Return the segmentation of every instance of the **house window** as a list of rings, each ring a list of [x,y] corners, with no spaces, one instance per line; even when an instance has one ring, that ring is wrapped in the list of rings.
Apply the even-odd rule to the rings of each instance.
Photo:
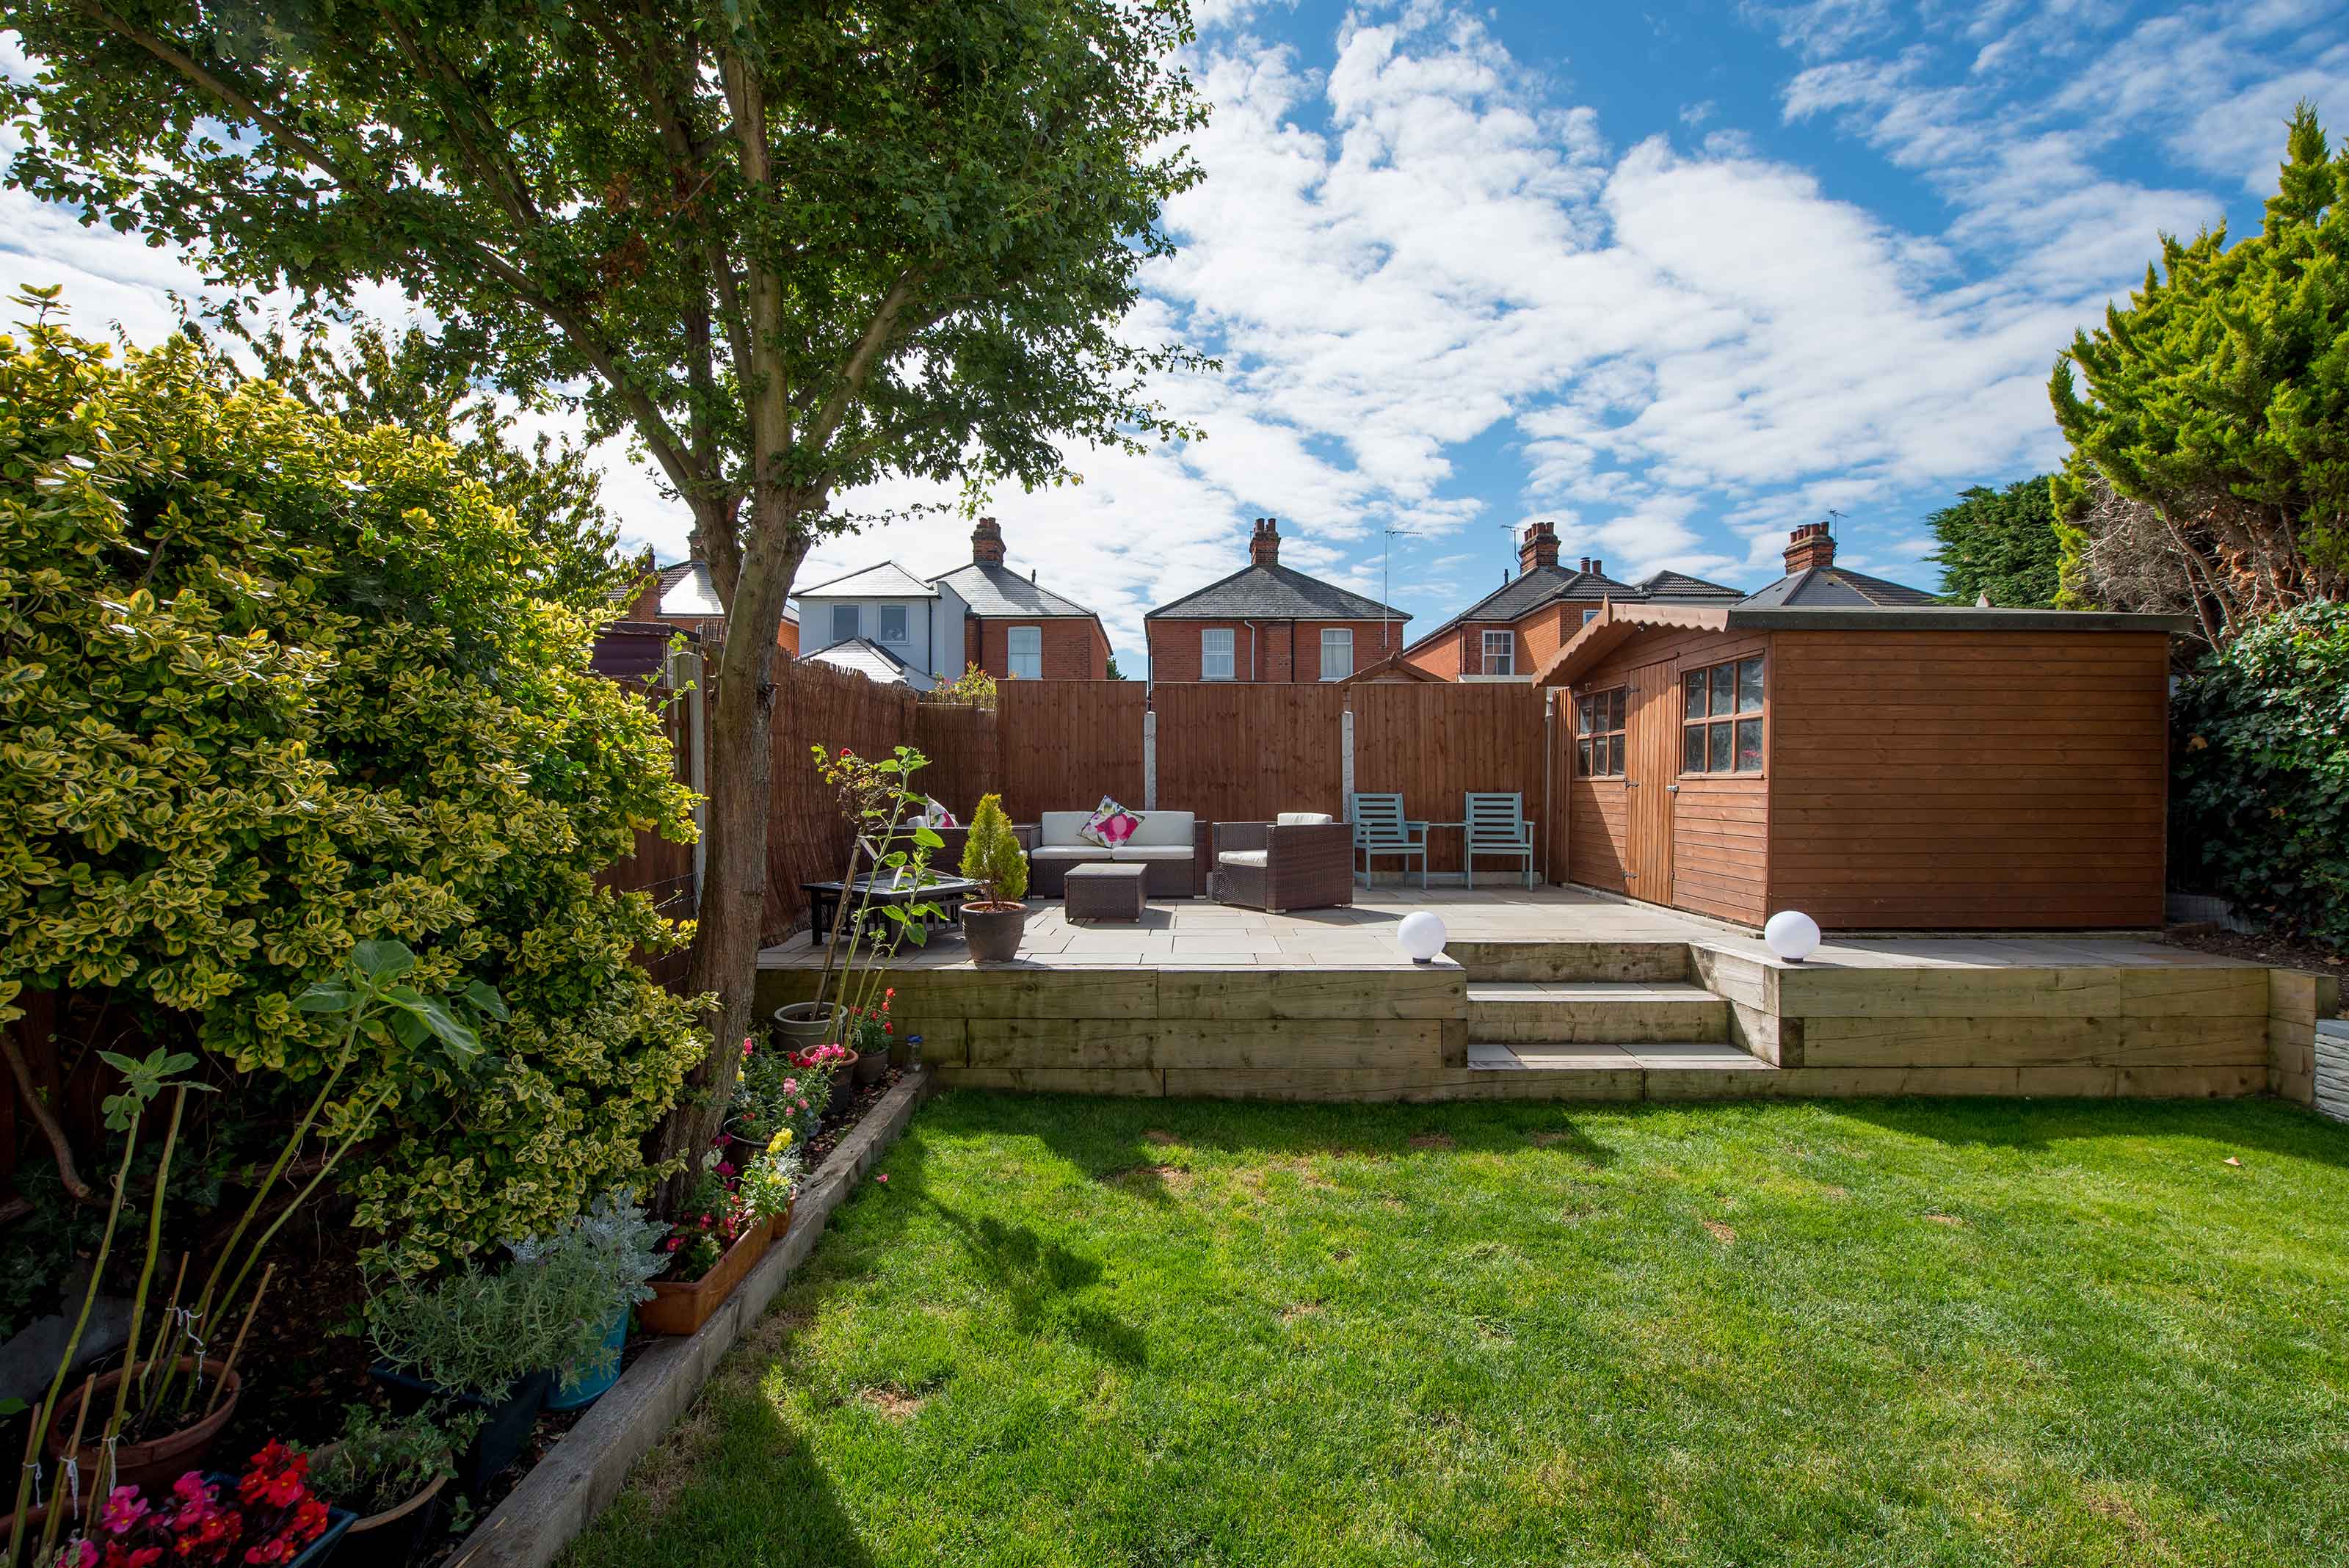
[[[853,604],[838,604],[832,607],[833,642],[837,643],[855,639],[861,636],[861,622],[860,607]]]
[[[1042,664],[1040,627],[1032,626],[1014,626],[1008,628],[1008,649],[1007,673],[1010,678],[1023,680],[1040,680]]]
[[[1757,656],[1683,672],[1683,774],[1759,773],[1763,769],[1764,732],[1764,660]]]
[[[1324,628],[1320,634],[1320,680],[1327,681],[1346,679],[1353,673],[1353,631],[1350,628]]]
[[[907,607],[901,604],[885,604],[876,607],[877,640],[884,643],[903,645],[907,641]]]
[[[1580,694],[1577,703],[1577,765],[1579,775],[1588,777],[1621,777],[1625,771],[1625,701],[1627,689],[1619,687],[1609,691]]]
[[[1201,632],[1201,680],[1231,680],[1236,679],[1235,633],[1232,628],[1204,628]]]
[[[1580,624],[1587,627],[1597,618],[1599,613],[1599,608],[1585,608],[1581,611],[1580,619]]]
[[[1486,630],[1482,633],[1482,673],[1490,676],[1515,676],[1516,634],[1509,630]]]

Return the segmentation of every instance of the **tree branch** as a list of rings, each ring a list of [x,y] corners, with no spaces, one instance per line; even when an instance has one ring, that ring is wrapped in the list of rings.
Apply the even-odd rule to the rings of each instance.
[[[0,1051],[4,1051],[21,1099],[51,1147],[61,1184],[77,1201],[89,1202],[94,1192],[78,1173],[69,1141],[55,1115],[37,1090],[14,1027],[0,1023]]]

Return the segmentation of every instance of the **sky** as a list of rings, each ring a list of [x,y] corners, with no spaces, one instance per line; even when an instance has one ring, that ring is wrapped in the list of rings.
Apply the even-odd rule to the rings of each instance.
[[[1082,483],[990,496],[1014,566],[1102,614],[1126,674],[1143,672],[1143,613],[1244,566],[1252,517],[1278,517],[1284,562],[1401,607],[1419,636],[1490,591],[1516,568],[1515,535],[1532,519],[1555,521],[1567,560],[1594,555],[1619,579],[1667,566],[1746,587],[1775,579],[1787,528],[1837,513],[1841,563],[1932,588],[1928,515],[1969,485],[2009,483],[2061,461],[2044,387],[2056,354],[2140,279],[2162,233],[2255,232],[2298,99],[2349,133],[2349,0],[2144,6],[2094,0],[1564,5],[1194,0],[1200,35],[1186,61],[1215,109],[1195,148],[1207,178],[1166,212],[1179,253],[1150,267],[1126,333],[1218,356],[1220,374],[1169,377],[1154,389],[1205,438],[1146,456],[1071,450]],[[65,283],[77,327],[153,341],[176,320],[168,291],[202,291],[188,260],[9,192],[0,192],[0,243],[18,283]],[[824,544],[800,574],[806,586],[887,558],[930,576],[968,559],[968,524],[925,513]],[[625,542],[681,556],[686,514],[616,444],[599,452]],[[864,513],[939,497],[924,485],[885,483],[840,504]],[[0,36],[0,70],[27,68],[12,36]]]

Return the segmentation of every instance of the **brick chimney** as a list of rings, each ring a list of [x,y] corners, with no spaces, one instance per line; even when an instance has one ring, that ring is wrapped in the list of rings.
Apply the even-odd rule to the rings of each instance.
[[[1554,524],[1548,522],[1536,522],[1528,526],[1521,541],[1520,549],[1520,574],[1527,574],[1540,566],[1556,566],[1558,556],[1558,545]]]
[[[1813,567],[1823,568],[1832,566],[1835,556],[1835,545],[1826,522],[1803,524],[1792,530],[1784,557],[1785,574],[1792,576]]]
[[[1252,566],[1270,566],[1278,565],[1279,539],[1277,530],[1277,520],[1270,517],[1255,519],[1250,549]]]
[[[990,516],[979,518],[971,537],[974,564],[1002,565],[1005,559],[1005,547],[997,520]]]
[[[1585,556],[1579,558],[1579,570],[1584,574],[1595,576],[1603,576],[1603,562],[1599,558]]]

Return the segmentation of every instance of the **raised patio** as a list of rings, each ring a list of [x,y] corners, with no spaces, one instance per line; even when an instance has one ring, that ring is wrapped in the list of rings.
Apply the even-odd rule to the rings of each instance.
[[[2314,1022],[2332,1009],[2333,981],[2128,938],[1965,937],[1832,940],[1803,965],[1785,964],[1740,929],[1575,888],[1376,889],[1352,908],[1276,916],[1192,899],[1155,904],[1140,924],[1071,924],[1057,903],[1034,907],[1019,962],[977,967],[950,930],[891,963],[896,1013],[945,1084],[1071,1092],[1325,1099],[1669,1098],[1776,1095],[1975,1094],[2225,1096],[2292,1089],[2312,1069]],[[761,953],[761,1007],[811,996],[823,951],[802,936]],[[1396,925],[1414,909],[1439,914],[1450,936],[1444,958],[1415,966],[1396,944]]]

